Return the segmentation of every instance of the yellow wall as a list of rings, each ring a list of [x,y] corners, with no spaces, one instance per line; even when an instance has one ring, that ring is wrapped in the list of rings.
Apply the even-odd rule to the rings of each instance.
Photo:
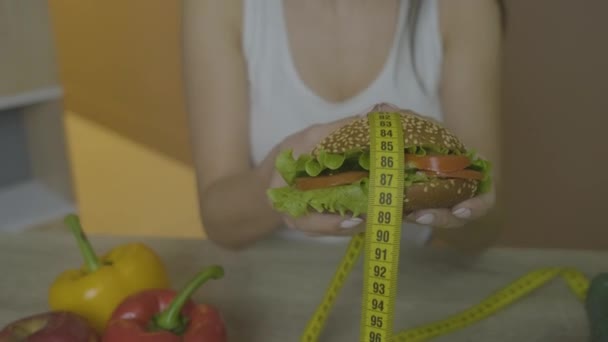
[[[180,54],[180,1],[152,0],[107,1],[49,0],[61,79],[65,92],[65,124],[77,203],[84,226],[90,233],[135,234],[187,237],[204,237],[203,230],[197,213],[196,187],[188,143],[187,125],[182,93]]]

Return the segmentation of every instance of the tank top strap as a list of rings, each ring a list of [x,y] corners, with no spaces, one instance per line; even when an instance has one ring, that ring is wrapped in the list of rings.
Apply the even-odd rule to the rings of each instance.
[[[262,65],[277,65],[278,60],[283,60],[281,63],[289,56],[285,53],[289,49],[284,44],[288,41],[284,23],[283,0],[243,0],[243,48],[250,72],[250,78],[258,78],[257,74],[267,71]]]
[[[421,2],[416,25],[412,42],[410,27],[402,38],[403,44],[400,51],[401,55],[400,66],[409,66],[405,73],[406,77],[419,76],[420,80],[423,84],[425,91],[433,93],[438,91],[442,67],[443,57],[443,42],[440,25],[440,17],[438,0],[425,0]],[[409,55],[413,55],[413,61]]]

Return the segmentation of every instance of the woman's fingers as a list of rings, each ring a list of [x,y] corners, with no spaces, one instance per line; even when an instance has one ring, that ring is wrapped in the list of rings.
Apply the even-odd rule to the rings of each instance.
[[[457,217],[466,220],[473,220],[479,218],[483,216],[493,207],[495,200],[495,195],[493,191],[488,193],[484,194],[474,197],[459,204],[452,209],[452,213]]]
[[[495,196],[493,192],[489,192],[462,202],[450,210],[451,209],[435,209],[421,210],[408,215],[407,220],[411,222],[415,222],[419,224],[440,228],[456,228],[461,227],[468,222],[479,218],[483,216],[494,206]]]
[[[422,225],[430,226],[438,228],[457,228],[463,226],[466,222],[466,220],[461,219],[456,216],[448,209],[429,209],[427,210],[421,210],[411,214],[407,216],[407,220],[411,222],[415,222]]]
[[[359,218],[344,217],[339,215],[314,213],[309,214],[299,218],[285,217],[285,222],[289,228],[301,231],[310,235],[329,235],[346,236],[356,234],[363,231],[365,228],[365,224],[363,220]]]

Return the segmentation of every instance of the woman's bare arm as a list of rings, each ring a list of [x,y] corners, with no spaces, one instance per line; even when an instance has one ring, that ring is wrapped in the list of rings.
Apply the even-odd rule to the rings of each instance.
[[[208,238],[222,246],[230,248],[242,248],[276,229],[281,218],[270,207],[265,194],[273,170],[272,153],[260,167],[252,168],[250,164],[248,87],[246,66],[241,45],[241,14],[240,1],[184,0],[183,5],[183,44],[184,74],[193,154],[198,184],[201,217]]]
[[[441,96],[446,125],[460,137],[466,145],[475,149],[481,154],[492,161],[497,166],[496,171],[500,170],[499,123],[500,99],[500,76],[502,45],[502,33],[499,6],[496,0],[462,0],[456,1],[442,0],[441,5],[442,20],[445,40],[445,50],[441,86]]]
[[[493,177],[495,184],[500,181],[500,133],[499,122],[500,100],[500,78],[502,43],[502,31],[499,4],[494,0],[440,0],[441,25],[444,38],[444,60],[441,84],[441,97],[446,125],[470,148],[475,149],[478,153],[493,163]],[[495,234],[496,225],[488,224],[483,227],[484,231],[480,233],[478,227],[470,228],[437,230],[437,236],[459,247],[468,246],[482,246],[490,241]],[[468,202],[472,208],[471,219],[475,219],[484,214],[494,204],[492,196],[485,196]],[[446,226],[460,218],[445,214],[443,218]]]

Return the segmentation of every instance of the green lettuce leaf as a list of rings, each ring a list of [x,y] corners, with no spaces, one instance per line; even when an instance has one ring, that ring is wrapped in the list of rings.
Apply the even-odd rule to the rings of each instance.
[[[311,208],[319,212],[336,213],[342,215],[349,213],[355,217],[365,213],[367,210],[368,179],[366,178],[358,182],[348,185],[338,186],[330,188],[300,191],[292,187],[285,187],[269,189],[267,193],[275,209],[294,217],[298,217],[307,214]]]
[[[323,170],[323,168],[321,165],[318,160],[310,158],[309,160],[308,158],[305,164],[305,168],[304,168],[308,176],[316,176],[320,174]]]
[[[415,183],[424,182],[429,181],[429,177],[425,174],[414,171],[409,170],[411,171],[406,171],[405,175],[404,186],[407,187]]]
[[[361,153],[359,159],[358,157],[358,162],[359,166],[360,166],[367,171],[371,170],[370,169],[370,153]]]
[[[340,168],[343,164],[346,158],[345,154],[332,154],[325,151],[321,149],[318,159],[321,166],[326,167],[331,170],[336,170]]]
[[[480,172],[483,174],[483,178],[480,182],[478,189],[478,193],[482,194],[490,191],[492,187],[491,170],[492,172],[492,164],[488,161],[484,159],[480,158],[474,150],[468,150],[466,156],[471,160],[471,164],[469,168]]]
[[[304,165],[298,165],[298,162],[293,158],[293,154],[292,150],[284,150],[279,153],[275,161],[275,167],[277,171],[288,184],[292,184],[295,179],[297,175],[297,169]]]
[[[317,159],[309,154],[300,154],[296,160],[293,155],[293,151],[289,149],[280,152],[275,161],[275,167],[287,184],[292,185],[297,177],[308,176],[317,176],[324,172],[335,171],[337,172],[347,170],[362,169],[369,170],[369,152],[359,151],[351,151],[339,154],[320,151]]]

